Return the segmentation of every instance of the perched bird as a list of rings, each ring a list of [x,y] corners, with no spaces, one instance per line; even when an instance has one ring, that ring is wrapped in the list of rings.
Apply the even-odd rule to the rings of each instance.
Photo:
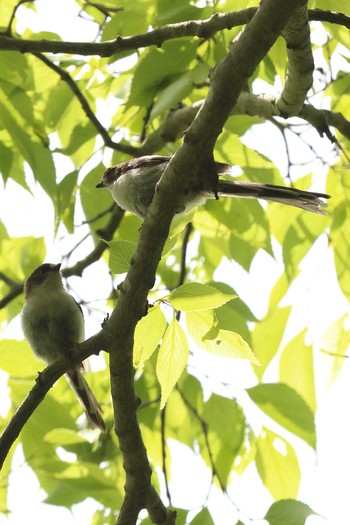
[[[84,322],[82,310],[78,304],[63,286],[60,271],[60,264],[46,264],[41,265],[35,269],[26,281],[24,286],[25,304],[22,312],[21,321],[23,332],[34,353],[46,363],[51,364],[63,357],[68,357],[74,351],[76,344],[84,340]],[[66,373],[66,377],[70,385],[76,394],[85,411],[88,420],[92,427],[96,427],[105,432],[106,426],[102,416],[102,409],[91,390],[81,372],[85,368],[82,363]]]
[[[108,168],[105,172],[102,179],[95,187],[99,188],[104,187],[110,190],[114,199],[121,208],[131,212],[144,219],[148,207],[153,197],[156,185],[167,167],[171,157],[153,155],[135,158]],[[185,212],[196,206],[203,204],[209,199],[213,199],[222,196],[262,199],[282,203],[320,214],[325,214],[324,208],[328,206],[323,199],[328,199],[329,195],[269,184],[250,182],[219,180],[217,184],[216,192],[207,190],[199,190],[190,192],[184,196],[183,203],[177,213]],[[215,166],[218,175],[229,172],[233,167],[227,164],[215,162]]]

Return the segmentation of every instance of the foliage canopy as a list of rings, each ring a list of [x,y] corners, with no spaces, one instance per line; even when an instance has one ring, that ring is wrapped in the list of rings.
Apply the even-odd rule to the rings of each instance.
[[[70,508],[90,497],[97,501],[93,525],[135,523],[139,512],[146,507],[141,523],[211,524],[221,514],[210,505],[219,492],[231,502],[230,523],[253,523],[259,491],[268,490],[260,517],[272,525],[302,525],[314,511],[298,498],[303,471],[302,452],[317,447],[315,416],[323,389],[338,377],[348,345],[347,304],[350,297],[349,262],[350,229],[348,163],[350,133],[349,96],[350,3],[343,1],[249,1],[129,0],[67,1],[66,21],[51,32],[52,19],[36,16],[44,6],[29,1],[3,0],[0,12],[0,169],[4,185],[0,229],[0,320],[5,336],[0,341],[0,369],[6,373],[10,407],[0,420],[4,432],[1,443],[3,467],[0,488],[0,510],[7,513],[8,482],[15,446],[21,445],[26,462],[34,471],[49,503]],[[84,307],[95,333],[108,312],[112,314],[101,332],[84,344],[76,361],[101,350],[108,351],[88,381],[103,406],[110,431],[101,436],[86,428],[79,405],[64,381],[60,380],[39,405],[37,396],[67,370],[67,362],[52,366],[32,390],[40,365],[24,341],[12,336],[23,304],[22,283],[35,267],[52,257],[63,259],[63,275]],[[171,222],[171,200],[188,184],[205,178],[203,167],[213,151],[216,161],[231,163],[239,179],[324,191],[332,196],[326,217],[295,208],[250,200],[220,199]],[[141,231],[141,221],[112,204],[110,193],[94,189],[106,167],[137,156],[156,154],[174,156],[174,172],[166,174]],[[200,507],[170,509],[179,488],[171,482],[175,462],[180,462],[179,443],[203,459],[210,477]],[[251,496],[251,509],[243,508],[234,490],[253,471],[256,490]],[[326,278],[339,307],[333,308],[318,290]],[[318,323],[302,303],[313,308],[318,300],[317,318],[329,319],[328,326]],[[83,31],[90,36],[88,42],[66,37]],[[335,265],[327,272],[323,260],[330,256]],[[20,413],[14,414],[30,391]],[[44,27],[34,31],[38,19]],[[319,351],[338,354],[334,358]]]

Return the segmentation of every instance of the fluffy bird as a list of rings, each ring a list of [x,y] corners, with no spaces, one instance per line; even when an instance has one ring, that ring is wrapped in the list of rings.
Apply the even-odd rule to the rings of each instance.
[[[24,286],[25,302],[22,312],[21,321],[23,332],[34,353],[48,365],[64,357],[68,357],[74,351],[76,344],[84,340],[84,322],[82,310],[76,301],[64,288],[60,272],[60,264],[51,264],[45,263],[35,269],[26,281]],[[66,377],[70,385],[75,392],[85,412],[90,425],[106,432],[106,426],[102,416],[102,409],[81,372],[85,368],[82,363],[66,373]]]
[[[99,188],[104,187],[110,191],[114,199],[121,208],[135,214],[143,220],[154,194],[156,186],[172,157],[154,155],[135,158],[108,168],[105,172],[102,179],[95,187]],[[262,199],[289,205],[320,214],[325,214],[326,203],[324,199],[328,199],[329,195],[301,190],[293,188],[269,184],[251,182],[219,180],[217,184],[216,192],[207,190],[198,190],[190,192],[183,196],[183,200],[177,213],[186,212],[195,207],[204,203],[209,199],[214,199],[220,196]],[[233,166],[227,164],[215,162],[215,168],[218,175],[230,172]]]

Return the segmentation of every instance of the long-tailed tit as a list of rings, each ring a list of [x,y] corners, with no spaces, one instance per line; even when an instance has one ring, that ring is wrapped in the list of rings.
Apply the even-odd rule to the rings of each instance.
[[[167,167],[171,157],[153,155],[135,158],[108,168],[105,172],[102,179],[95,187],[99,188],[104,187],[110,190],[114,199],[121,208],[131,212],[144,219],[148,207],[153,197],[156,185]],[[316,213],[325,214],[324,209],[327,205],[323,199],[328,199],[329,195],[301,190],[293,188],[261,183],[219,180],[215,191],[204,190],[190,192],[184,196],[181,206],[177,213],[185,212],[196,206],[203,204],[209,199],[213,199],[222,196],[262,199],[277,202],[297,207]],[[218,175],[228,172],[232,169],[232,165],[216,162],[215,165]]]
[[[63,286],[60,271],[60,264],[46,264],[41,265],[35,269],[26,281],[24,286],[25,302],[21,318],[23,332],[34,353],[46,363],[51,364],[63,357],[69,357],[78,343],[84,340],[84,322],[82,310],[78,304]],[[70,385],[76,394],[85,411],[88,420],[92,427],[97,427],[102,431],[106,431],[106,426],[102,416],[102,409],[82,374],[84,367],[82,363],[65,374]]]

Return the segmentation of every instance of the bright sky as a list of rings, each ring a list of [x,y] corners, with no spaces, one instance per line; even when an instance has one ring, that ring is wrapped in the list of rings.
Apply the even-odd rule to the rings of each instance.
[[[298,449],[307,471],[300,492],[300,498],[321,514],[327,517],[327,522],[321,517],[312,517],[307,520],[307,525],[335,525],[350,523],[350,510],[348,500],[348,488],[350,484],[350,419],[348,415],[347,405],[350,398],[349,364],[345,361],[341,377],[329,391],[323,394],[317,415],[318,435],[318,451],[317,460],[308,448],[299,442]],[[348,305],[341,295],[335,292],[333,262],[324,240],[320,239],[312,254],[304,264],[304,271],[294,291],[293,301],[297,301],[299,316],[295,316],[291,330],[296,330],[307,318],[310,322],[310,332],[319,333],[319,326],[326,326],[348,310]],[[0,525],[18,525],[28,521],[28,515],[35,518],[35,525],[58,524],[64,521],[65,525],[90,522],[87,517],[96,506],[88,501],[74,509],[73,515],[65,509],[49,507],[41,502],[46,496],[39,488],[35,476],[22,464],[23,459],[18,452],[11,480],[10,499],[11,514],[8,519],[0,515]],[[34,198],[14,184],[9,183],[6,189],[6,199],[0,191],[0,207],[4,220],[12,235],[25,235],[50,236],[50,229],[52,213],[49,201],[40,188],[34,188]],[[230,262],[218,272],[218,280],[227,280],[225,276],[230,275],[229,282],[237,291],[244,301],[251,305],[256,315],[261,316],[266,310],[270,286],[281,270],[280,265],[262,252],[253,263],[250,273],[246,274],[239,266]],[[72,2],[68,0],[37,0],[35,4],[40,16],[39,20],[30,9],[26,11],[25,24],[36,30],[56,31],[67,40],[88,40],[92,39],[90,23],[77,18],[71,26],[69,21],[79,12],[77,6],[72,10]],[[182,462],[175,465],[173,477],[174,504],[191,507],[202,504],[206,497],[210,480],[207,469],[189,450],[175,443],[174,449],[181,448]],[[253,377],[248,365],[238,371],[233,361],[201,357],[200,366],[193,358],[189,364],[202,376],[208,387],[218,391],[222,390],[222,382],[232,385],[226,392],[237,395],[242,387],[251,386]],[[270,500],[267,494],[257,501],[256,479],[253,471],[237,482],[230,494],[247,516],[258,518],[263,515]],[[266,139],[266,130],[257,127],[249,140],[258,140],[262,149],[284,173],[286,158],[283,144],[277,130],[271,125],[268,143]],[[234,509],[220,493],[213,498],[210,508],[220,524],[231,523],[235,516]],[[18,318],[1,337],[11,337],[20,332]],[[60,249],[56,246],[49,246],[48,259],[54,262],[60,259]],[[93,319],[89,316],[88,336],[99,328],[100,318]],[[75,279],[74,286],[84,297],[84,280]],[[315,143],[322,149],[329,147],[327,142],[315,135]],[[298,151],[301,160],[307,160],[308,151]],[[101,297],[107,294],[108,286],[108,282],[101,284],[107,288],[99,292]],[[16,220],[17,209],[21,209],[21,221]],[[193,486],[197,486],[197,493],[193,493]],[[248,403],[247,411],[253,413]]]

